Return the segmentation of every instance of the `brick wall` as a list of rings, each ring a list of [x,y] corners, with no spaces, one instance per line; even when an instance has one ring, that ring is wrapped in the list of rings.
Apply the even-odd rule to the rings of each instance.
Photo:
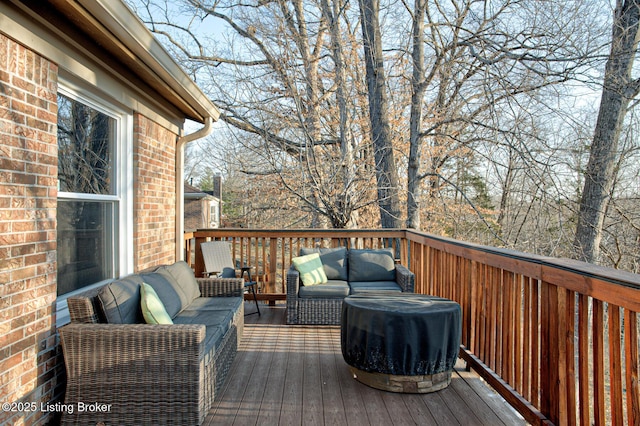
[[[175,235],[176,225],[175,218],[176,200],[175,175],[176,171],[175,162],[177,135],[140,114],[136,114],[134,120],[134,262],[136,270],[142,270],[155,265],[173,263],[175,259]]]
[[[55,330],[56,266],[57,124],[57,67],[0,34],[0,403],[37,403],[37,410],[31,412],[0,409],[0,424],[40,424],[49,420],[40,410],[40,404],[52,401],[59,392],[61,355],[57,345]]]
[[[40,408],[61,399],[64,390],[63,357],[57,340],[55,326],[56,274],[57,122],[57,66],[0,34],[0,403],[14,403],[16,409],[35,402],[36,411],[0,411],[0,424],[44,424],[55,420],[56,413],[42,412]],[[176,134],[137,113],[134,117],[134,262],[136,270],[175,261],[175,160]]]
[[[202,213],[200,200],[185,200],[184,205],[184,226],[185,230],[194,230],[200,228],[202,228],[201,223]]]
[[[194,200],[185,200],[184,205],[184,230],[192,230],[209,227],[209,204],[206,200],[200,199]]]

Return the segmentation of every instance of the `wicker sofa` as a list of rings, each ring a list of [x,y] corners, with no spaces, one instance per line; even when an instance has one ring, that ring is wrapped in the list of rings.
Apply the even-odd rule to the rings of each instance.
[[[243,279],[196,279],[190,267],[184,262],[177,262],[117,280],[99,288],[68,300],[71,323],[60,328],[59,332],[66,366],[67,382],[65,405],[76,409],[63,411],[62,424],[113,424],[124,425],[155,424],[175,424],[188,425],[201,424],[223,384],[237,351],[244,325]],[[140,305],[142,283],[150,284],[172,319],[173,324],[145,324]],[[84,404],[101,404],[89,411]]]
[[[343,247],[336,248],[303,248],[300,252],[301,257],[312,253],[319,253],[328,282],[319,285],[305,286],[300,278],[300,272],[293,266],[287,270],[287,324],[322,324],[339,325],[341,320],[342,299],[349,295],[372,291],[414,292],[415,275],[405,267],[395,263],[392,249],[347,249]]]

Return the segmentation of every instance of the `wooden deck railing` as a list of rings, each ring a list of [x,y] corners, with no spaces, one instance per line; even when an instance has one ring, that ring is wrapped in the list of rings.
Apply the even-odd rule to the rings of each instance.
[[[446,297],[460,302],[463,312],[463,331],[460,355],[532,424],[640,424],[639,349],[640,276],[580,262],[538,256],[507,250],[476,245],[405,230],[267,230],[221,229],[199,231],[185,235],[189,256],[197,273],[203,270],[199,243],[211,239],[227,239],[233,242],[235,258],[242,263],[254,266],[261,288],[261,299],[273,301],[285,298],[284,277],[292,259],[302,246],[395,247],[399,260],[416,274],[416,292]]]
[[[197,276],[204,272],[204,264],[199,244],[208,240],[223,239],[232,243],[232,256],[236,263],[253,267],[252,276],[258,283],[259,299],[272,301],[284,299],[286,294],[285,284],[286,280],[286,271],[290,267],[292,258],[298,255],[301,247],[335,247],[339,246],[365,248],[398,247],[398,259],[407,259],[405,232],[401,230],[365,230],[361,231],[345,230],[258,230],[236,229],[211,229],[198,231],[185,234],[186,242],[185,246],[187,253],[186,258],[190,260]]]

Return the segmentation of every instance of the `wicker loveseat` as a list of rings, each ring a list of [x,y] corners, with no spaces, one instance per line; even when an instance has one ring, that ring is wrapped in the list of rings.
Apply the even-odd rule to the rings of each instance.
[[[161,424],[193,425],[202,423],[222,385],[235,357],[244,326],[243,279],[196,279],[190,267],[183,261],[123,278],[76,297],[67,299],[72,322],[59,330],[67,374],[65,406],[74,408],[63,412],[62,424],[116,424],[120,425]],[[143,282],[152,287],[172,320],[173,324],[146,324],[140,306]]]
[[[300,272],[293,266],[287,271],[287,324],[340,324],[341,318],[342,300],[349,295],[372,291],[414,292],[415,279],[414,274],[405,267],[395,263],[392,249],[347,249],[343,247],[336,248],[303,248],[300,252],[301,257],[318,252],[327,279],[326,283],[306,287],[300,278]]]

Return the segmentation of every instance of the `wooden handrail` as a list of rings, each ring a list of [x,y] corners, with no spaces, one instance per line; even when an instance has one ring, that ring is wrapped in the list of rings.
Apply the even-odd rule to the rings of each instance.
[[[400,262],[416,273],[416,292],[446,297],[460,303],[463,311],[463,334],[460,355],[532,424],[640,424],[639,358],[638,339],[640,303],[640,275],[570,260],[538,256],[510,250],[472,244],[409,230],[280,230],[214,229],[196,231],[187,235],[194,268],[198,274],[203,268],[198,244],[209,239],[227,239],[233,243],[235,259],[255,267],[262,292],[261,299],[273,301],[284,298],[284,279],[291,260],[302,246],[395,247]]]

